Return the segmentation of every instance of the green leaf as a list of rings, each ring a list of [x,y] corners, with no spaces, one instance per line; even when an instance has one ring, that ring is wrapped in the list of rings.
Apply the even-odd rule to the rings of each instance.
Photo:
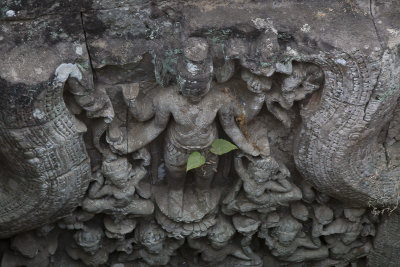
[[[194,151],[196,152],[192,152],[189,156],[187,163],[186,171],[188,171],[192,169],[197,168],[203,165],[204,165],[206,160],[204,156],[199,153],[200,152]]]
[[[222,155],[227,153],[233,150],[238,149],[238,147],[230,142],[223,139],[215,139],[212,144],[211,147],[210,152],[217,155]]]

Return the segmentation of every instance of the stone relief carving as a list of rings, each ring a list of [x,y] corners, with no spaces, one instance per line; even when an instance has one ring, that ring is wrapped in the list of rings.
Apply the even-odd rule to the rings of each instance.
[[[294,1],[249,2],[237,1],[129,1],[125,3],[109,0],[76,4],[38,6],[31,0],[23,6],[10,0],[0,4],[0,85],[3,95],[0,99],[0,239],[1,266],[313,266],[398,266],[399,199],[398,124],[400,85],[400,51],[396,10],[400,11],[400,5],[394,2],[371,1],[367,6],[361,2],[326,1],[323,9],[315,3],[298,3]],[[218,138],[231,142],[238,150],[219,156],[210,152],[213,141]],[[195,151],[204,156],[205,164],[188,172],[186,166],[189,157]]]

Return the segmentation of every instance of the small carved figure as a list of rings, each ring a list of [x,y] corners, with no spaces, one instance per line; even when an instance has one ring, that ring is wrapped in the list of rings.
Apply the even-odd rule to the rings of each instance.
[[[91,184],[87,197],[83,203],[83,209],[90,212],[97,213],[103,212],[111,214],[122,214],[147,215],[153,213],[154,208],[153,203],[149,200],[142,199],[135,195],[136,187],[140,181],[146,176],[147,171],[140,165],[133,168],[126,158],[119,157],[111,161],[103,161],[101,172],[97,171],[94,175],[96,180]]]
[[[333,210],[329,207],[325,205],[314,205],[313,209],[314,213],[312,217],[313,221],[312,230],[312,237],[319,241],[319,237],[324,234],[324,226],[325,226],[332,222],[334,214],[333,215]]]
[[[130,233],[135,229],[136,225],[136,221],[133,219],[127,218],[123,216],[119,217],[113,216],[105,216],[104,219],[105,235],[109,238],[113,238],[121,240],[125,239],[125,235],[129,234]]]
[[[73,236],[75,243],[65,247],[68,254],[72,259],[77,260],[81,260],[87,265],[92,266],[96,266],[104,264],[108,261],[109,254],[115,250],[116,243],[114,244],[105,240],[103,231],[100,227],[92,224],[90,226],[86,226],[82,229],[77,231]]]
[[[307,206],[302,203],[301,201],[297,201],[290,204],[290,212],[292,216],[300,221],[304,222],[308,220],[310,216],[309,210],[308,210]]]
[[[303,201],[310,204],[311,203],[315,200],[316,196],[316,194],[312,186],[304,180],[303,179],[300,183],[299,187],[300,187],[302,194],[303,197],[302,198]]]
[[[211,228],[210,228],[208,236],[205,238],[188,238],[187,240],[188,244],[191,248],[195,249],[195,253],[200,255],[202,261],[207,265],[212,265],[217,263],[222,262],[230,255],[244,261],[249,261],[251,260],[237,243],[232,242],[232,239],[235,234],[235,230],[232,225],[227,218],[221,216],[217,218],[217,223]],[[198,260],[199,259],[195,258],[195,264],[199,264]]]
[[[327,247],[316,244],[302,230],[302,224],[300,223],[290,215],[285,214],[280,217],[278,226],[270,228],[271,227],[264,223],[261,226],[258,236],[265,239],[265,243],[270,249],[272,254],[282,260],[292,262],[300,262],[306,260],[315,260],[327,258],[329,254]]]
[[[58,240],[57,240],[59,232],[55,230],[52,231],[53,227],[46,229],[41,228],[40,230],[44,230],[40,236],[37,232],[27,232],[19,234],[13,237],[11,241],[10,248],[14,251],[6,251],[2,256],[0,263],[1,266],[16,266],[39,267],[45,267],[49,266],[52,257],[55,253],[58,247]]]
[[[333,221],[333,222],[326,226],[322,233],[322,235],[328,236],[329,235],[340,234],[340,240],[345,244],[349,244],[355,241],[360,235],[363,228],[361,222],[352,222],[344,218],[338,218]]]
[[[305,99],[310,94],[320,88],[323,80],[323,74],[319,67],[311,64],[301,63],[289,63],[289,71],[285,74],[290,74],[279,84],[272,85],[272,81],[270,78],[254,74],[248,70],[242,70],[242,78],[247,84],[247,88],[252,92],[259,95],[258,110],[262,107],[261,103],[265,102],[268,110],[279,120],[283,123],[285,127],[290,128],[295,114],[290,110],[293,106],[294,102]]]
[[[262,266],[262,261],[260,257],[255,253],[251,247],[252,238],[257,231],[260,225],[260,221],[258,218],[257,214],[253,213],[247,213],[246,216],[242,215],[236,214],[232,217],[233,224],[238,232],[243,236],[240,241],[241,246],[246,255],[251,259],[251,266]]]
[[[260,158],[246,157],[248,161],[247,167],[243,162],[244,155],[239,153],[235,156],[234,163],[235,169],[240,178],[228,196],[224,201],[228,205],[227,209],[244,211],[249,211],[259,209],[270,210],[279,205],[288,205],[289,202],[301,199],[301,193],[300,189],[289,181],[288,178],[290,174],[286,167],[279,163],[271,157],[258,157]],[[239,192],[243,184],[244,195],[239,193]]]
[[[367,232],[369,227],[367,225],[369,221],[366,221],[366,226],[362,225],[363,219],[363,214],[365,213],[365,209],[346,208],[342,211],[345,218],[340,217],[325,226],[321,233],[325,241],[328,245],[331,259],[339,261],[344,264],[355,260],[360,257],[364,256],[368,254],[372,246],[370,241],[362,236],[363,230],[366,237],[373,232]]]
[[[156,223],[152,222],[143,221],[138,227],[135,231],[134,243],[135,241],[136,245],[131,254],[121,253],[118,258],[120,262],[128,262],[133,261],[144,262],[151,266],[157,266],[166,265],[170,260],[170,258],[180,246],[184,243],[185,239],[177,239],[167,238],[166,233]]]

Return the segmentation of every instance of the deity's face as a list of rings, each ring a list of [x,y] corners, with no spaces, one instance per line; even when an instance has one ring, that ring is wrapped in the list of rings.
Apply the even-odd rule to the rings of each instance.
[[[112,183],[113,184],[119,188],[121,188],[125,187],[129,180],[129,179],[131,176],[127,174],[123,175],[117,175],[109,177],[108,177],[109,179]]]
[[[208,83],[203,86],[196,85],[196,81],[186,81],[185,86],[180,88],[179,92],[186,98],[187,98],[189,102],[195,103],[200,102],[203,97],[210,91],[211,85],[211,79]]]
[[[259,168],[255,166],[252,166],[252,163],[249,167],[249,173],[251,173],[253,180],[254,180],[259,183],[261,183],[265,182],[269,180],[271,176],[269,174],[268,176],[268,171],[264,170],[266,169]]]
[[[279,241],[280,244],[285,245],[290,245],[295,239],[297,235],[298,231],[295,230],[283,231],[276,229],[273,233],[274,237],[275,235]]]
[[[100,248],[102,237],[102,233],[99,231],[95,230],[91,229],[93,230],[87,231],[82,230],[77,232],[74,236],[74,238],[76,242],[79,246],[83,248],[84,251],[88,253],[93,254]]]
[[[166,238],[164,232],[156,225],[152,223],[149,225],[147,225],[141,228],[142,232],[140,234],[140,243],[145,246],[146,250],[150,253],[155,254],[160,254],[164,247],[164,242]]]
[[[209,236],[209,239],[213,248],[218,250],[226,246],[231,238],[231,237],[229,234],[221,233],[217,235],[213,235]]]
[[[267,162],[262,166],[258,166],[253,163],[250,163],[248,169],[249,173],[253,176],[252,177],[256,182],[261,183],[265,182],[269,180],[275,180],[279,177],[279,166],[273,162]]]
[[[132,168],[132,166],[128,163],[126,159],[120,158],[120,159],[112,161],[113,162],[104,162],[103,165],[103,171],[102,171],[105,178],[109,181],[115,186],[119,188],[124,188],[130,179],[134,174]]]
[[[226,220],[222,219],[223,220],[218,220],[217,224],[212,228],[208,236],[208,238],[211,244],[211,247],[217,250],[218,250],[226,246],[232,238],[235,233],[235,231],[232,224],[230,223]]]
[[[145,242],[142,244],[146,247],[147,251],[153,254],[160,254],[163,249],[164,248],[162,240],[158,240],[156,241],[149,242]]]

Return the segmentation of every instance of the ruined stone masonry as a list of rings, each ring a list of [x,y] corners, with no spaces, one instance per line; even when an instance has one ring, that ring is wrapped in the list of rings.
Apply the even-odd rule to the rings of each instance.
[[[400,266],[400,2],[395,0],[198,0],[1,0],[0,8],[0,266],[57,267],[103,266],[122,267],[168,266],[173,267],[251,267]]]

